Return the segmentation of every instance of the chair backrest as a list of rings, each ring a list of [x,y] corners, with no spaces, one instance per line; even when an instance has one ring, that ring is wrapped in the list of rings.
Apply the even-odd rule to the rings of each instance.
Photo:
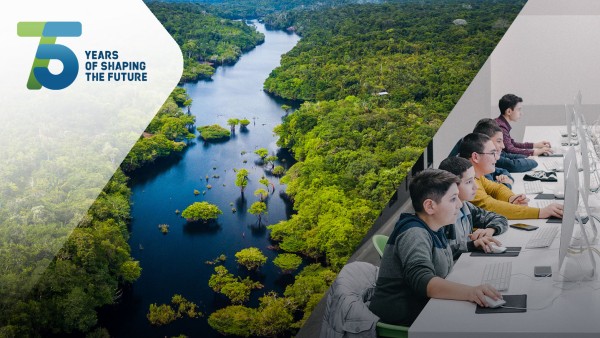
[[[385,246],[389,238],[389,236],[377,234],[372,237],[372,241],[376,249],[380,256],[381,257],[382,257]]]
[[[378,322],[376,325],[376,329],[377,337],[401,338],[408,338],[408,333],[409,327],[404,326],[394,325]]]

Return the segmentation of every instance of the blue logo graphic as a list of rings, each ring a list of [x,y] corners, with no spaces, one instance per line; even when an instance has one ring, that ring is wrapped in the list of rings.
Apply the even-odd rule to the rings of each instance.
[[[53,90],[60,90],[66,88],[74,81],[77,76],[79,68],[79,64],[75,53],[70,49],[64,45],[55,43],[57,37],[79,37],[82,32],[82,26],[80,22],[19,22],[17,25],[17,34],[21,37],[40,37],[40,41],[38,47],[29,76],[27,84],[27,88],[31,90],[38,90],[43,87]],[[48,68],[49,63],[52,59],[60,61],[63,66],[62,72],[56,75],[51,73]]]

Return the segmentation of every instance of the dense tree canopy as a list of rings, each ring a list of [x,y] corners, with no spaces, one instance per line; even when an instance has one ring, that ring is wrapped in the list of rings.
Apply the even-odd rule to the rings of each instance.
[[[116,303],[121,294],[120,288],[123,284],[134,282],[141,274],[141,266],[131,256],[127,241],[129,236],[127,225],[130,218],[130,190],[126,183],[128,179],[122,170],[129,171],[151,162],[160,156],[166,156],[183,148],[191,134],[187,128],[194,123],[194,117],[183,113],[181,109],[191,102],[184,89],[180,88],[172,92],[148,127],[144,136],[140,138],[116,172],[97,196],[72,196],[66,186],[56,190],[54,195],[45,197],[49,211],[44,207],[33,210],[31,223],[27,232],[19,230],[20,225],[12,220],[2,219],[4,213],[0,212],[0,264],[4,272],[0,277],[0,336],[35,336],[46,334],[82,333],[93,329],[97,322],[96,309],[104,305]],[[34,272],[41,275],[35,287],[22,282],[30,278],[32,271],[15,271],[10,269],[17,257],[26,257],[30,266],[49,262],[47,270]],[[77,217],[70,211],[76,203],[73,199],[96,198],[85,216]],[[47,164],[52,166],[77,167],[78,156]],[[70,218],[80,220],[78,226],[68,235],[69,228],[57,215],[64,219]],[[51,238],[56,241],[66,239],[55,251],[49,250],[55,244],[49,243],[40,243],[40,238]],[[51,184],[53,180],[38,174],[37,184]],[[82,177],[80,173],[74,173],[72,181],[97,179],[97,177]],[[102,334],[103,329],[99,328],[93,331]]]
[[[41,333],[84,332],[95,326],[97,321],[96,308],[106,304],[112,304],[118,297],[119,284],[131,282],[140,277],[141,269],[138,262],[132,259],[127,241],[128,234],[126,228],[129,217],[129,199],[130,191],[126,184],[127,177],[119,169],[107,184],[79,225],[73,231],[30,292],[23,296],[17,292],[27,285],[22,285],[23,277],[9,273],[3,273],[0,280],[2,296],[0,300],[0,336],[35,336]],[[48,255],[41,244],[35,245],[35,238],[30,238],[27,248],[33,260]],[[44,224],[38,231],[54,231],[61,228],[48,224]],[[10,263],[10,252],[2,251],[3,264]],[[9,240],[19,232],[11,231],[12,235],[0,236],[5,240]],[[12,250],[22,250],[17,246],[13,245]],[[19,294],[20,300],[13,299]],[[2,225],[7,228],[9,222]]]
[[[281,269],[283,273],[290,273],[294,271],[301,265],[302,261],[301,257],[297,255],[287,253],[283,253],[278,255],[273,261],[273,265],[274,264]]]
[[[478,2],[466,7],[454,1],[431,2],[354,5],[318,11],[296,11],[289,13],[291,22],[303,36],[298,45],[282,58],[282,65],[273,71],[265,83],[265,89],[285,98],[308,100],[301,108],[286,116],[282,125],[275,130],[280,137],[278,145],[291,149],[298,163],[291,167],[284,178],[288,185],[286,192],[293,200],[297,212],[291,219],[272,226],[271,237],[281,241],[280,247],[286,251],[302,253],[315,258],[325,256],[327,262],[337,269],[343,266],[394,191],[420,155],[507,28],[496,24],[498,20],[512,21],[522,4],[510,1]],[[457,18],[465,19],[469,24],[460,27],[451,22]]]
[[[208,13],[207,7],[195,3],[173,4],[158,2],[149,2],[148,7],[180,46],[184,59],[184,71],[182,75],[182,82],[194,81],[194,80],[210,78],[214,72],[214,65],[219,64],[230,64],[236,62],[244,52],[249,50],[264,41],[264,35],[256,31],[253,26],[249,26],[242,22],[222,18]]]
[[[191,102],[184,88],[175,88],[147,127],[145,132],[136,143],[123,161],[121,167],[126,171],[131,171],[140,167],[148,163],[152,163],[158,158],[167,156],[175,152],[180,152],[186,145],[186,141],[194,138],[194,134],[189,131],[195,122],[195,116],[184,113],[181,108]]]

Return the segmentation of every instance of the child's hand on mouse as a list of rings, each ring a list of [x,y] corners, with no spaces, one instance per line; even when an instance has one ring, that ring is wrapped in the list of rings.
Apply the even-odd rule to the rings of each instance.
[[[502,246],[502,243],[496,239],[492,237],[488,237],[486,236],[478,239],[474,241],[474,246],[483,249],[484,253],[488,253],[492,252],[490,245],[493,243],[497,246]]]

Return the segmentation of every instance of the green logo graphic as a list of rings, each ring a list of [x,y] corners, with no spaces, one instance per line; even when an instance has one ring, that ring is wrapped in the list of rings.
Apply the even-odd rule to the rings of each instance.
[[[67,47],[61,44],[55,44],[57,37],[77,37],[81,35],[82,30],[82,26],[80,22],[19,22],[17,25],[17,34],[21,37],[41,37],[33,63],[27,84],[27,88],[31,90],[38,90],[43,87],[53,90],[58,90],[66,88],[74,81],[77,76],[79,66],[77,58],[74,52]],[[49,71],[48,66],[51,59],[59,60],[63,65],[63,69],[61,73],[57,74],[53,74]]]

